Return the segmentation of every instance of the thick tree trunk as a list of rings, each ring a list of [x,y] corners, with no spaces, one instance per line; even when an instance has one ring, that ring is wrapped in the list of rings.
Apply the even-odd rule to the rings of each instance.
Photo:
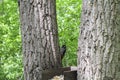
[[[120,0],[83,0],[82,14],[81,21],[80,35],[79,39],[78,48],[78,80],[120,80]]]
[[[56,19],[55,2],[56,4],[55,0],[20,0],[20,12],[21,24],[22,38],[22,42],[24,62],[24,72],[25,80],[42,80],[41,71],[42,70],[53,68],[57,68],[61,66],[61,62],[59,52],[58,36],[57,25]]]

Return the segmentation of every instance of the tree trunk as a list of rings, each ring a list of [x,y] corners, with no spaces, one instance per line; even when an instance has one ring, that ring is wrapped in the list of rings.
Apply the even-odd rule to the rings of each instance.
[[[21,0],[19,1],[20,13],[21,22],[22,40],[22,45],[24,61],[24,72],[25,80],[42,80],[41,71],[46,69],[57,68],[61,66],[61,61],[59,53],[58,33],[57,26],[55,5],[56,1],[54,0]]]
[[[83,0],[82,12],[81,23],[80,35],[79,39],[78,48],[78,80],[120,80],[120,0]]]

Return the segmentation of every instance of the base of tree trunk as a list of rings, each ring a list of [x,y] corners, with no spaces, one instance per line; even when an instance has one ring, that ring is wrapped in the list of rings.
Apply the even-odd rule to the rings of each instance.
[[[58,76],[63,75],[64,76],[64,80],[77,80],[77,67],[62,67],[64,68],[53,69],[43,70],[42,73],[42,80],[47,80],[51,79],[55,76]]]

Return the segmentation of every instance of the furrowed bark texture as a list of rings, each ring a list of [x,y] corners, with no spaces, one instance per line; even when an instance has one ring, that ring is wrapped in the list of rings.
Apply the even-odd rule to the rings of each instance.
[[[80,34],[78,46],[78,80],[120,80],[120,0],[83,0],[82,10],[81,25],[80,30]]]
[[[57,68],[61,66],[61,62],[59,52],[58,35],[57,27],[56,16],[55,5],[56,1],[54,0],[20,0],[20,12],[21,22],[22,40],[22,45],[24,61],[24,72],[25,80],[42,80],[41,77],[41,71],[46,69]]]

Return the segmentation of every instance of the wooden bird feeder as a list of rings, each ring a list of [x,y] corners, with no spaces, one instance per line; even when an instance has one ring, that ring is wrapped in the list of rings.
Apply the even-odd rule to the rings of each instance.
[[[65,67],[63,68],[53,69],[43,70],[42,73],[42,80],[48,80],[54,77],[55,76],[63,75],[64,76],[64,80],[77,80],[77,67]]]

